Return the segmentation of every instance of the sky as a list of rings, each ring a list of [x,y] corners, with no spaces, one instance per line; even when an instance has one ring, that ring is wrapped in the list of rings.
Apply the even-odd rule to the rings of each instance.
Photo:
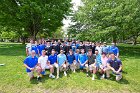
[[[73,5],[72,9],[73,11],[77,11],[79,6],[83,5],[82,4],[81,0],[72,0],[72,2],[71,2]],[[69,16],[68,18],[67,16],[67,19],[63,19],[63,24],[64,24],[63,28],[62,28],[65,33],[67,29],[70,25],[68,24],[72,23]]]

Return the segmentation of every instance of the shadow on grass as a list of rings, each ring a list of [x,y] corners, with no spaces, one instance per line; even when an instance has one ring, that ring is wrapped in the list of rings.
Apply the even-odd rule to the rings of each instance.
[[[123,59],[131,57],[140,58],[139,54],[140,56],[140,47],[132,46],[119,46],[120,54],[121,57],[122,55],[122,58],[125,58]]]
[[[26,54],[25,49],[25,45],[19,44],[0,44],[0,55],[5,56],[25,56],[26,55],[25,52]]]
[[[131,84],[127,81],[129,80],[127,80],[124,78],[123,77],[120,81],[116,81],[116,76],[115,76],[111,74],[111,78],[110,76],[109,80],[114,81],[120,84]]]

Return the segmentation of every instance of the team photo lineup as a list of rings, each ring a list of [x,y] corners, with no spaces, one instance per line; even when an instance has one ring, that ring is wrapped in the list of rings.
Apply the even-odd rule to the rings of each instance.
[[[87,41],[71,40],[72,41],[67,40],[61,41],[63,40],[51,40],[39,39],[36,41],[35,41],[31,39],[29,43],[26,46],[26,52],[27,56],[24,60],[24,66],[26,67],[26,71],[28,75],[30,80],[34,79],[32,78],[36,78],[38,79],[36,80],[41,81],[41,78],[45,78],[43,76],[47,74],[46,72],[47,68],[50,72],[49,74],[49,78],[58,79],[60,78],[60,72],[63,72],[63,76],[66,76],[71,73],[68,72],[70,71],[73,73],[77,73],[75,72],[79,70],[82,72],[88,77],[91,77],[91,80],[96,80],[95,76],[96,76],[98,72],[100,79],[109,79],[110,77],[111,76],[115,76],[117,82],[118,81],[122,79],[122,63],[120,59],[119,58],[119,50],[115,43],[111,43],[111,45],[109,45],[105,42],[91,42]],[[110,75],[111,74],[112,74],[114,75]]]

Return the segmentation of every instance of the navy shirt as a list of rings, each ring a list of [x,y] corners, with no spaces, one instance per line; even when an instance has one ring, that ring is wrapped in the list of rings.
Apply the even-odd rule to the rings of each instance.
[[[24,65],[25,63],[28,67],[33,68],[37,65],[38,61],[38,58],[36,56],[33,58],[30,56],[28,56],[24,61]],[[31,70],[27,68],[26,67],[26,72],[31,72]]]
[[[53,64],[57,62],[57,54],[53,54],[55,55],[51,55],[48,57],[48,61],[49,59],[50,64]]]
[[[120,67],[122,64],[121,60],[120,60],[116,58],[114,59],[116,60],[108,59],[107,63],[110,64],[111,68],[112,67],[117,71]],[[120,70],[120,72],[121,72],[121,71]]]
[[[74,54],[70,55],[69,53],[67,56],[68,63],[71,64],[72,64],[75,59],[75,58]]]

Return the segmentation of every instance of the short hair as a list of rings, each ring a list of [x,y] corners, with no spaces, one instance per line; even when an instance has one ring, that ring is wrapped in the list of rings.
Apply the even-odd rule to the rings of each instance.
[[[106,53],[104,52],[102,52],[102,56],[103,54],[106,55]]]
[[[88,52],[92,52],[92,49],[88,49]]]
[[[64,52],[61,48],[60,52]]]
[[[81,51],[84,50],[82,47]]]
[[[78,49],[76,49],[76,53],[79,52],[81,51]]]
[[[52,49],[52,51],[55,51],[55,49]]]
[[[71,48],[69,51],[73,52],[73,50]]]
[[[98,51],[96,48],[95,51]]]
[[[35,53],[35,50],[32,50],[31,53]]]
[[[43,50],[42,49],[42,53],[47,51]]]

